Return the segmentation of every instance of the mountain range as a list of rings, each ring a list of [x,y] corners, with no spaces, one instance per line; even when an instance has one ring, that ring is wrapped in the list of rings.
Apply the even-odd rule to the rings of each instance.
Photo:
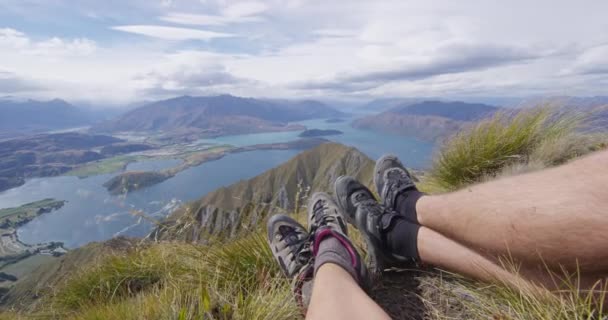
[[[498,110],[498,107],[477,103],[468,103],[456,101],[451,102],[437,101],[425,101],[417,103],[405,103],[394,107],[388,110],[375,115],[368,116],[358,119],[353,122],[353,126],[357,128],[367,129],[418,137],[425,140],[436,140],[441,139],[460,129],[465,125],[471,122],[492,114]]]
[[[290,122],[318,118],[342,117],[343,113],[317,101],[307,100],[299,101],[268,100],[237,97],[229,95],[197,97],[186,96],[150,103],[135,109],[111,121],[105,122],[95,127],[94,130],[108,132],[135,131],[194,132],[201,136],[211,137],[224,135],[263,132],[293,130],[303,130],[303,126],[287,124]]]
[[[63,100],[57,99],[46,101],[28,100],[24,101],[20,101],[8,99],[0,99],[0,132],[3,133],[11,132],[16,133],[28,133],[34,131],[44,131],[62,129],[87,125],[91,123],[93,119],[91,114],[85,110],[77,107]]]

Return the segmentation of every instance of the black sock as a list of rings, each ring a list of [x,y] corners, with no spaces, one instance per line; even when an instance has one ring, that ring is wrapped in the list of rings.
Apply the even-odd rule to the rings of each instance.
[[[420,228],[419,224],[412,223],[401,217],[392,216],[394,217],[388,219],[393,220],[388,223],[390,226],[385,229],[386,243],[387,246],[392,253],[407,258],[411,258],[416,261],[420,261],[417,244],[418,232]]]
[[[418,223],[416,208],[416,204],[419,198],[420,198],[425,194],[414,188],[402,192],[398,195],[396,200],[395,211],[401,215],[411,222]]]

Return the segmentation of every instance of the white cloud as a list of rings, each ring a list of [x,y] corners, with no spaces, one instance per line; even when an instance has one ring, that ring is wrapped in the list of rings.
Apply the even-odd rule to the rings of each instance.
[[[229,24],[234,23],[240,23],[255,22],[263,20],[259,17],[254,16],[234,17],[227,16],[209,15],[198,14],[178,13],[170,13],[166,15],[159,18],[162,20],[168,22],[179,24],[190,25],[213,26],[220,26]]]
[[[234,37],[233,34],[217,32],[202,30],[186,28],[171,27],[152,25],[127,25],[123,26],[114,26],[112,29],[125,32],[143,35],[150,37],[168,40],[173,40],[177,41],[184,40],[202,40],[207,41],[218,38]]]
[[[563,75],[574,74],[608,74],[608,44],[602,44],[604,45],[595,46],[583,51],[570,66],[566,67],[562,72]]]
[[[242,17],[253,16],[264,12],[269,8],[264,3],[260,2],[242,2],[234,4],[225,7],[222,11],[223,14],[228,17]]]
[[[241,2],[228,5],[220,9],[220,14],[214,15],[173,12],[160,17],[162,21],[178,24],[191,25],[216,26],[222,26],[231,24],[259,22],[264,20],[260,15],[269,9],[264,3],[258,2]]]
[[[213,92],[222,93],[222,90],[233,89],[237,85],[247,84],[248,85],[255,85],[253,81],[239,78],[230,73],[230,72],[222,62],[229,57],[209,52],[199,51],[182,51],[176,53],[167,55],[148,71],[135,77],[138,83],[138,88],[147,95],[160,96],[186,94],[191,94],[205,92]]]
[[[92,53],[98,48],[94,41],[85,38],[67,39],[63,39],[55,37],[39,41],[34,41],[29,38],[23,33],[13,29],[8,28],[0,29],[0,49],[9,50],[16,50],[21,54],[49,56],[55,56],[66,55],[70,56],[77,55],[88,55]]]

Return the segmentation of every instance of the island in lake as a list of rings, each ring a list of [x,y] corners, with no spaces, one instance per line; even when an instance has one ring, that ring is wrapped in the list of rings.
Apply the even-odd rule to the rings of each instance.
[[[330,130],[314,129],[304,130],[300,135],[299,133],[299,137],[305,138],[318,137],[325,136],[338,135],[343,134],[343,132],[338,130],[334,130],[328,129]]]

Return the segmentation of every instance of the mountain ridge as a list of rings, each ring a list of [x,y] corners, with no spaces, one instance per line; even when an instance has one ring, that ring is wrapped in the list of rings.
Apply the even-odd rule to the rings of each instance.
[[[364,117],[356,120],[352,123],[353,127],[412,136],[425,140],[440,140],[459,130],[467,124],[492,114],[501,108],[479,103],[469,103],[457,101],[448,102],[433,100],[428,100],[421,102],[412,104],[408,102],[395,106],[386,111],[377,114]]]
[[[63,129],[91,124],[93,120],[86,110],[77,107],[61,99],[55,99],[47,101],[29,100],[0,99],[0,131],[6,132],[27,133],[34,131],[39,131]]]
[[[228,186],[220,188],[182,207],[169,216],[160,228],[151,233],[151,238],[178,239],[190,241],[204,241],[206,236],[225,236],[232,237],[253,226],[269,214],[277,212],[291,212],[305,205],[307,195],[317,191],[333,193],[333,184],[340,175],[350,175],[371,186],[374,161],[356,149],[336,143],[325,143],[297,155],[281,165],[248,180],[243,180]]]
[[[302,126],[287,124],[290,122],[318,118],[340,116],[344,114],[320,102],[311,100],[295,101],[280,101],[238,97],[229,95],[195,97],[191,96],[183,96],[155,102],[145,105],[130,111],[114,120],[108,121],[94,127],[96,131],[108,132],[123,131],[172,131],[190,129],[197,129],[201,135],[211,137],[232,134],[293,130],[302,130]]]

